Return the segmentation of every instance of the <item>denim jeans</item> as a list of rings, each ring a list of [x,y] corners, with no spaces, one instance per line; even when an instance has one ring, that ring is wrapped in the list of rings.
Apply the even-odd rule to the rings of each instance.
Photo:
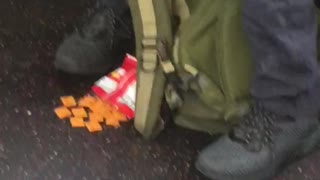
[[[313,0],[243,0],[242,12],[243,24],[255,64],[255,71],[251,86],[251,95],[258,101],[262,102],[266,108],[281,114],[296,116],[319,112],[320,102],[320,79],[319,66],[317,60],[317,27],[315,11],[315,6]]]

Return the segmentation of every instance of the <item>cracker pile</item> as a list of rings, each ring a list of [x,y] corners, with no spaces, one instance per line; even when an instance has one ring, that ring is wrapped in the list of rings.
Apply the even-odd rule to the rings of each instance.
[[[116,128],[120,128],[120,122],[125,122],[129,120],[112,105],[107,104],[98,98],[93,96],[87,95],[87,96],[80,98],[77,102],[73,96],[62,96],[60,99],[62,103],[62,106],[55,108],[54,111],[58,118],[62,120],[66,120],[69,119],[70,123],[73,128],[87,128],[89,132],[93,133],[94,132],[103,131],[102,124]]]

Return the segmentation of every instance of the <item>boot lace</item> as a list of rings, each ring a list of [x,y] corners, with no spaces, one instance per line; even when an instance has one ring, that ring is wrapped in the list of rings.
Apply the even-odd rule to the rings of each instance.
[[[231,131],[230,136],[232,140],[242,143],[248,150],[253,151],[257,151],[261,150],[263,146],[273,144],[273,138],[274,134],[282,130],[276,126],[275,121],[278,119],[278,115],[265,109],[261,104],[257,104],[253,106],[248,114],[244,116],[238,126]]]

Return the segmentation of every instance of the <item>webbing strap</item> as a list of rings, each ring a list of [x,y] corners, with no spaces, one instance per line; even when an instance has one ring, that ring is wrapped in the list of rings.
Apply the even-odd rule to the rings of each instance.
[[[183,100],[182,95],[182,91],[180,87],[182,83],[181,79],[177,75],[176,69],[168,53],[166,48],[166,44],[158,39],[158,35],[154,5],[152,0],[137,0],[140,12],[141,19],[142,25],[142,55],[140,60],[141,68],[137,76],[138,84],[136,100],[135,119],[135,126],[138,130],[142,131],[146,128],[147,124],[149,109],[151,102],[152,95],[155,78],[156,69],[158,65],[158,59],[166,78],[173,88],[173,93],[175,93],[177,98],[179,102]],[[180,3],[180,9],[183,9],[181,4],[184,3]],[[187,12],[182,14],[188,14]]]
[[[142,46],[143,44],[142,51],[142,55],[141,60],[142,70],[138,73],[138,77],[137,77],[139,85],[137,89],[136,100],[135,118],[140,122],[134,125],[139,129],[143,129],[146,125],[149,108],[148,108],[150,103],[152,92],[155,76],[155,70],[157,66],[157,59],[158,55],[156,45],[157,47],[157,30],[155,12],[153,2],[152,0],[137,0],[140,11],[140,14],[142,22],[142,31],[143,35]]]
[[[172,87],[175,92],[181,101],[183,100],[183,95],[182,97],[183,91],[181,88],[183,83],[177,72],[177,69],[171,59],[168,53],[167,47],[165,43],[166,42],[160,41],[158,47],[158,52],[160,63],[161,66],[165,74],[167,81]]]

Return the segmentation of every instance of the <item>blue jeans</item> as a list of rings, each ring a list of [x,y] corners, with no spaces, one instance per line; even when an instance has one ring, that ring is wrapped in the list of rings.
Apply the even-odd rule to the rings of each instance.
[[[243,27],[247,35],[253,58],[255,62],[255,70],[251,88],[251,95],[257,100],[263,103],[265,107],[275,112],[285,115],[290,115],[295,116],[319,112],[320,106],[320,75],[319,66],[317,62],[317,27],[315,11],[315,6],[313,0],[243,0],[242,14],[243,20]]]

